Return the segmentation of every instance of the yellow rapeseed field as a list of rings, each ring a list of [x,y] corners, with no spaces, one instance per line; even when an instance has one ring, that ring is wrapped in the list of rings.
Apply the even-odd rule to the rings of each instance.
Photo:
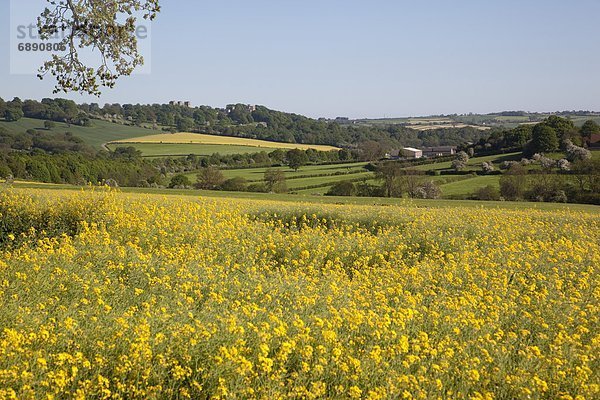
[[[300,149],[304,150],[311,149],[322,151],[338,150],[338,147],[323,145],[303,144],[275,142],[246,138],[192,133],[183,133],[166,134],[157,134],[111,142],[110,144],[142,143],[167,144],[200,144],[223,145],[231,145],[257,147],[288,149]]]
[[[599,398],[600,310],[600,214],[591,212],[452,208],[417,208],[410,203],[391,207],[296,204],[246,200],[216,200],[86,191],[17,190],[0,193],[0,398],[37,399],[67,398],[116,399],[190,398],[195,399],[595,399]]]

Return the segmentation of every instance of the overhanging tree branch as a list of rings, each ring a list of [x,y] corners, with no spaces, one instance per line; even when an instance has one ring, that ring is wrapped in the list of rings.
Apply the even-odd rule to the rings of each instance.
[[[143,57],[139,54],[136,33],[136,16],[141,14],[143,19],[153,20],[160,10],[159,0],[120,0],[106,1],[84,0],[47,0],[52,7],[45,9],[38,18],[38,31],[43,40],[58,35],[62,38],[63,54],[53,54],[51,60],[45,62],[39,69],[38,78],[43,79],[48,73],[56,78],[55,93],[72,91],[97,95],[101,94],[100,87],[113,87],[120,76],[128,76],[140,65],[144,63]],[[80,59],[80,51],[87,48],[100,56],[101,60],[98,66],[88,66]]]

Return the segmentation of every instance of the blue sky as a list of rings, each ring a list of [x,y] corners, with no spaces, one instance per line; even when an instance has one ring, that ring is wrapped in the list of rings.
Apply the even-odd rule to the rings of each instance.
[[[196,105],[222,106],[235,102],[261,104],[276,109],[318,117],[383,117],[512,110],[549,111],[571,109],[600,109],[600,34],[597,28],[600,0],[527,0],[515,1],[457,0],[453,1],[341,0],[164,1],[162,12],[152,26],[151,73],[121,79],[114,90],[106,89],[101,98],[76,95],[65,96],[80,102],[161,103],[174,99],[189,100]],[[51,79],[40,82],[34,75],[10,75],[10,0],[0,0],[0,96],[6,99],[16,96],[23,98],[53,97]]]

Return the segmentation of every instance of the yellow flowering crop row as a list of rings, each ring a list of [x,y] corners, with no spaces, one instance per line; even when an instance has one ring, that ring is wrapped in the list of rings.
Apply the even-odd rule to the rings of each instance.
[[[238,399],[399,399],[466,399],[599,399],[600,309],[600,214],[591,212],[449,208],[418,208],[409,204],[389,207],[297,204],[244,200],[212,200],[144,195],[27,190],[0,193],[0,399],[84,398],[103,399],[191,398]]]

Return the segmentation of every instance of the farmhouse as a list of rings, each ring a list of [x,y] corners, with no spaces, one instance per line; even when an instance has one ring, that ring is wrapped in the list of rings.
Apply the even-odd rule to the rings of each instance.
[[[456,146],[438,146],[436,147],[427,147],[423,149],[423,156],[430,157],[434,157],[452,155],[456,154]]]
[[[590,139],[588,141],[588,146],[591,147],[600,147],[600,134],[595,133],[597,134],[592,134]]]
[[[422,150],[410,147],[406,147],[401,150],[401,152],[402,156],[406,158],[413,159],[418,159],[423,157],[423,152]]]

